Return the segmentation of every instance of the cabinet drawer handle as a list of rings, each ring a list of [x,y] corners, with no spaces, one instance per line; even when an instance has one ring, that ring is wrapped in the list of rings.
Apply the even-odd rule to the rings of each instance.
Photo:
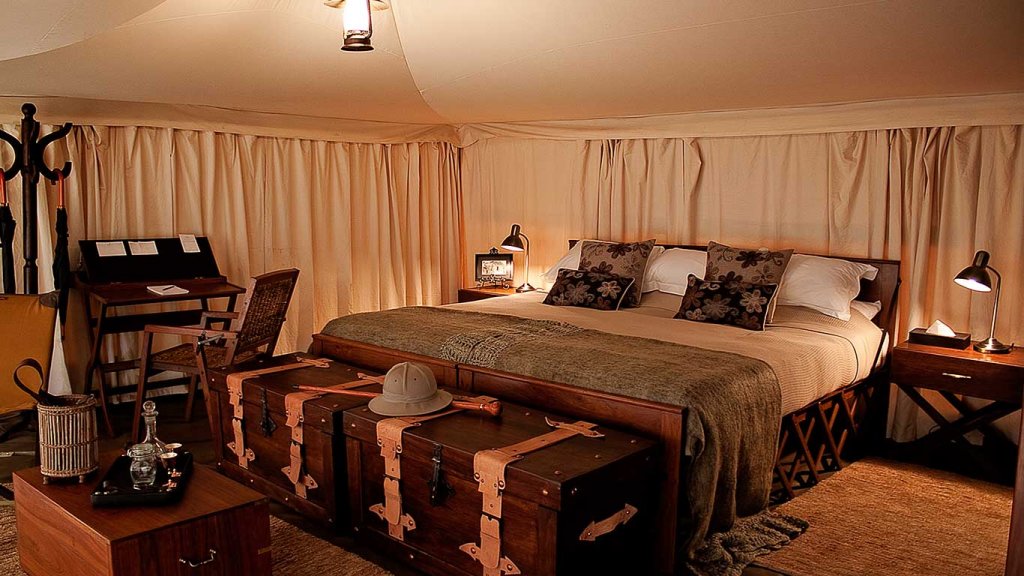
[[[971,379],[973,378],[969,375],[965,375],[954,373],[943,372],[942,375],[945,376],[952,378],[959,379]]]
[[[179,563],[183,564],[187,564],[191,568],[197,568],[204,565],[214,562],[217,554],[216,550],[212,549],[208,549],[208,556],[205,560],[195,561],[189,560],[183,557],[179,557]]]

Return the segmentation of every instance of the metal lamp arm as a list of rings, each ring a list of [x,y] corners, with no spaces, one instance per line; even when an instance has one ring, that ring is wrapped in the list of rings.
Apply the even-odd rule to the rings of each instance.
[[[997,282],[995,292],[995,298],[992,320],[989,339],[994,339],[998,310],[1001,288],[1001,276],[996,269],[990,266],[987,268],[996,275]]]
[[[529,286],[529,266],[530,246],[530,242],[528,237],[520,231],[520,236],[524,239],[526,244],[525,249],[525,285]]]

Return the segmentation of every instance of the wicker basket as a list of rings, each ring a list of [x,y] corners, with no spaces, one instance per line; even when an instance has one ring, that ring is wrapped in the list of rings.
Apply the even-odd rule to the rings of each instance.
[[[91,395],[67,395],[56,397],[57,404],[38,404],[39,432],[39,454],[42,474],[45,482],[47,478],[63,478],[78,477],[79,484],[84,482],[88,474],[98,469],[98,431],[95,411],[96,401]]]

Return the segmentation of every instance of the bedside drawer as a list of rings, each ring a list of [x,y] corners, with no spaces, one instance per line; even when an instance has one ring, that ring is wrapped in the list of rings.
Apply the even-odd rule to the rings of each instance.
[[[1020,404],[1024,390],[1024,368],[980,359],[966,359],[911,350],[896,349],[894,353],[892,365],[892,380],[896,383],[915,387],[942,390],[974,397]]]
[[[111,553],[114,574],[153,574],[187,576],[271,575],[271,561],[268,506],[265,502],[237,508],[201,518],[194,521],[158,530],[112,544]]]

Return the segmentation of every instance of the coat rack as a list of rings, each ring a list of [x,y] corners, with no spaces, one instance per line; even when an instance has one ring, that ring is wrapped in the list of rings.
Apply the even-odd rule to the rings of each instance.
[[[9,181],[20,172],[22,179],[22,194],[23,254],[24,258],[23,275],[23,287],[26,294],[38,294],[38,271],[36,263],[38,242],[37,227],[37,186],[40,174],[50,180],[63,184],[62,180],[71,173],[71,162],[66,162],[60,170],[49,169],[43,158],[44,150],[50,144],[68,135],[72,127],[72,123],[66,123],[55,131],[39,139],[40,125],[34,118],[37,109],[32,103],[25,103],[21,109],[24,116],[21,121],[20,140],[0,129],[0,138],[10,144],[14,151],[14,162],[10,168],[2,171],[2,177],[5,182]],[[13,253],[9,245],[12,240],[14,223],[12,219],[9,223],[12,231],[7,238],[3,238],[3,293],[10,294],[15,292],[13,272]],[[0,200],[0,216],[8,203],[5,191]],[[0,182],[0,188],[6,187]],[[5,214],[10,214],[8,207]]]

